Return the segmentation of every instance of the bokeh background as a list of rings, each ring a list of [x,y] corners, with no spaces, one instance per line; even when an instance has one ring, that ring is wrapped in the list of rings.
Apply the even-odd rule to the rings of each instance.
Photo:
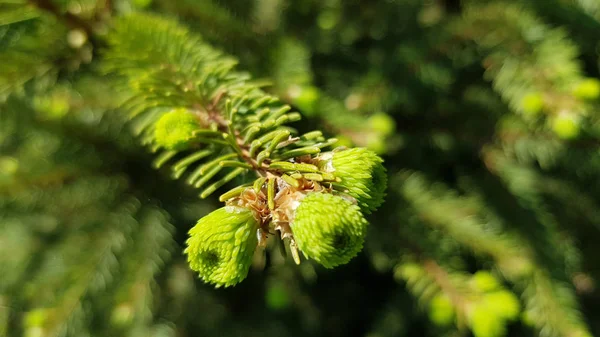
[[[511,336],[582,337],[600,335],[600,128],[599,111],[600,0],[533,0],[529,1],[435,0],[0,0],[0,337],[116,336],[329,336],[461,336],[492,337]],[[169,168],[154,170],[152,155],[134,139],[121,104],[127,95],[102,70],[104,39],[114,19],[133,11],[149,11],[181,23],[215,47],[239,59],[239,68],[273,84],[265,89],[300,111],[305,118],[293,126],[302,131],[318,129],[340,140],[340,145],[366,146],[383,156],[390,179],[386,204],[369,218],[371,224],[364,251],[348,265],[329,270],[305,260],[299,267],[272,245],[258,255],[247,280],[234,287],[220,290],[202,283],[188,267],[182,252],[188,231],[200,217],[220,206],[216,198],[200,200],[192,188],[170,177]]]

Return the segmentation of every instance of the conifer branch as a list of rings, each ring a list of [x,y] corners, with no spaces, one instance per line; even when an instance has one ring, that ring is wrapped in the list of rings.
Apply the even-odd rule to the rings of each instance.
[[[123,107],[130,112],[136,134],[154,151],[163,150],[153,165],[158,168],[170,165],[175,177],[182,177],[185,171],[191,172],[186,182],[201,190],[199,196],[204,199],[233,180],[244,176],[249,171],[255,174],[254,181],[232,188],[219,197],[227,206],[208,215],[192,229],[187,252],[190,263],[203,279],[218,286],[229,286],[240,282],[248,272],[248,262],[256,245],[263,246],[268,233],[278,232],[281,239],[288,240],[295,262],[300,263],[298,248],[306,255],[329,268],[346,263],[362,249],[367,223],[362,213],[370,213],[382,203],[387,179],[379,157],[367,150],[338,148],[328,152],[324,151],[336,143],[336,139],[326,139],[319,131],[301,134],[286,125],[300,119],[300,113],[290,111],[292,107],[280,103],[278,98],[265,93],[246,74],[235,71],[236,60],[217,51],[184,28],[170,21],[150,15],[136,14],[116,20],[113,31],[107,36],[108,48],[105,54],[104,70],[122,76],[124,87],[132,94]],[[219,222],[219,217],[223,218],[224,227],[213,226],[223,239],[212,238],[207,222]],[[229,231],[234,232],[237,225],[246,241],[239,241],[240,237],[228,237]]]
[[[294,314],[288,325],[261,325],[257,331],[266,337],[297,333],[314,335],[324,328],[335,336],[355,333],[355,324],[329,326],[330,317],[348,322],[360,316],[371,335],[397,336],[423,330],[432,335],[496,337],[538,333],[547,337],[590,337],[594,330],[593,292],[600,264],[595,258],[600,218],[598,81],[595,31],[600,25],[600,8],[589,1],[542,0],[529,3],[508,0],[416,1],[305,1],[167,0],[0,0],[0,270],[8,270],[0,278],[0,335],[39,335],[174,336],[193,331],[202,335],[243,335],[267,314]],[[253,273],[238,290],[252,295],[251,300],[198,285],[192,275],[218,288],[240,284],[253,269],[269,268],[269,273]],[[384,202],[387,173],[376,153],[386,153],[393,184],[385,209],[371,216]],[[366,257],[335,273],[335,287],[319,267],[332,268],[351,262],[366,244]],[[164,210],[147,206],[149,196],[139,190],[150,191],[179,224],[176,235]],[[256,75],[273,77],[273,86],[238,69],[238,60],[211,45],[242,57],[241,62]],[[147,170],[147,164],[189,185],[188,190]],[[180,244],[186,264],[177,257],[168,263],[175,245]],[[210,213],[211,202],[194,200],[194,195],[223,203]],[[347,304],[343,310],[322,310],[333,303]],[[317,125],[322,130],[296,130],[294,126]],[[140,152],[140,144],[154,154],[151,160]],[[181,234],[197,219],[187,238]],[[181,25],[164,13],[185,20]],[[241,314],[231,319],[229,307]],[[306,115],[308,122],[293,124]],[[352,143],[370,148],[349,148]]]

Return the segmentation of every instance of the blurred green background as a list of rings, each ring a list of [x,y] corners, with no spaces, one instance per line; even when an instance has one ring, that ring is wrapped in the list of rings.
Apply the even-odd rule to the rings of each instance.
[[[457,336],[498,337],[504,336],[583,337],[600,335],[600,245],[600,131],[599,106],[600,0],[533,0],[529,1],[431,0],[0,0],[0,337],[91,336],[329,336]],[[188,267],[182,252],[188,231],[200,217],[220,206],[215,197],[202,201],[191,187],[170,178],[169,168],[153,170],[153,156],[133,138],[126,115],[120,107],[127,94],[101,71],[106,35],[114,19],[134,11],[150,11],[183,24],[213,46],[239,59],[239,68],[272,83],[265,89],[302,113],[305,118],[293,126],[302,131],[318,129],[346,144],[370,148],[384,157],[390,180],[386,204],[368,218],[371,224],[364,251],[349,264],[330,271],[306,260],[298,267],[272,244],[256,260],[247,279],[233,288],[217,289],[202,283]]]

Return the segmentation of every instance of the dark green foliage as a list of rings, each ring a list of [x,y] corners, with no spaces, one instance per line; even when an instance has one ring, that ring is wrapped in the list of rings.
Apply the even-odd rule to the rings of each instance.
[[[0,0],[0,336],[372,336],[501,336],[586,337],[600,334],[599,270],[598,247],[600,224],[600,136],[597,34],[600,28],[600,8],[595,1],[555,0],[372,1],[262,0]],[[335,182],[335,175],[318,166],[291,164],[287,159],[309,154],[311,159],[333,150],[331,145],[362,146],[382,156],[389,183],[383,205],[371,214],[363,251],[346,265],[329,270],[308,259],[295,266],[287,237],[261,244],[251,259],[245,250],[242,265],[249,268],[247,279],[234,287],[216,290],[199,279],[183,255],[190,228],[227,201],[250,189],[276,191],[276,180],[257,179],[235,149],[293,183],[301,180]],[[203,132],[190,131],[165,143],[157,142],[155,124],[162,116],[178,109],[217,115],[232,124],[207,123]],[[337,184],[335,199],[347,202],[342,185]],[[208,248],[204,261],[217,262],[218,255]],[[347,240],[333,238],[330,246],[342,247]],[[378,189],[373,198],[378,204],[384,192]],[[244,135],[244,142],[232,143],[238,134]],[[156,154],[147,155],[139,140]],[[263,240],[252,231],[249,241]]]

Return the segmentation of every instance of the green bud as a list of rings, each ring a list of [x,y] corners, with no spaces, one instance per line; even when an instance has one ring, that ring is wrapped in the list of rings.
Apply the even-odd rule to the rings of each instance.
[[[520,304],[517,298],[512,292],[506,290],[502,290],[486,294],[481,301],[473,309],[470,316],[470,324],[475,337],[499,337],[505,335],[505,329],[506,321],[518,318],[520,311]]]
[[[0,156],[0,178],[4,176],[10,177],[17,173],[19,169],[19,162],[15,158],[7,156]]]
[[[444,294],[439,294],[434,297],[430,303],[429,310],[429,316],[431,321],[440,326],[448,326],[453,322],[455,313],[454,308],[451,301],[449,297]]]
[[[364,145],[370,150],[377,154],[383,154],[387,152],[387,145],[388,145],[384,137],[383,137],[379,134],[371,134],[369,138],[368,136],[366,142]]]
[[[574,89],[573,94],[577,97],[584,99],[597,99],[600,94],[600,81],[595,78],[588,78],[581,81]]]
[[[331,268],[347,263],[361,251],[366,233],[368,224],[361,212],[359,207],[339,196],[326,193],[313,192],[308,194],[300,203],[296,210],[291,226],[296,243],[306,256],[318,262],[327,268]]]
[[[551,125],[552,129],[557,136],[563,139],[572,139],[577,137],[579,133],[579,119],[575,116],[567,114],[560,114],[551,121]]]
[[[362,211],[368,214],[375,210],[383,203],[387,184],[387,176],[385,168],[382,164],[383,160],[376,154],[372,151],[364,148],[352,148],[350,149],[328,153],[321,156],[322,161],[319,165],[324,169],[334,173],[335,176],[341,179],[341,185],[347,189],[347,193],[356,199]]]
[[[199,129],[199,124],[194,115],[184,108],[178,108],[180,109],[175,109],[163,115],[155,124],[155,140],[158,145],[170,150],[182,150],[188,147],[193,137],[193,133]]]
[[[536,115],[543,109],[544,105],[543,96],[539,93],[533,92],[527,94],[523,96],[520,107],[524,114],[527,115],[532,116]]]
[[[530,311],[525,311],[521,316],[521,321],[525,326],[532,327],[532,328],[535,327],[535,317],[537,316],[534,312]]]
[[[198,272],[201,279],[208,283],[214,284],[218,287],[235,285],[246,278],[257,243],[256,231],[258,227],[258,222],[254,217],[253,212],[245,208],[236,206],[227,206],[214,211],[202,218],[198,222],[189,232],[190,237],[187,241],[188,246],[184,251],[188,256],[188,261],[192,269]]]
[[[33,105],[42,118],[50,120],[57,120],[63,118],[69,113],[71,102],[71,97],[67,89],[57,89],[52,91],[50,94],[36,97],[33,100]]]
[[[131,305],[127,303],[123,303],[113,309],[110,320],[114,326],[123,327],[128,325],[132,322],[134,315],[134,309]]]
[[[406,280],[417,279],[423,276],[424,272],[421,266],[416,263],[410,262],[408,263],[404,263],[397,266],[394,271],[394,275],[397,280],[402,279]]]
[[[484,304],[487,308],[497,316],[507,320],[511,320],[515,319],[519,316],[520,310],[520,304],[518,298],[512,292],[505,290],[501,290],[486,294],[483,300]]]
[[[345,135],[341,134],[338,134],[334,137],[339,141],[335,144],[338,146],[343,147],[353,147],[354,145],[354,144],[353,140],[349,137]]]
[[[384,136],[388,136],[394,133],[396,127],[394,119],[387,114],[383,112],[379,112],[369,117],[368,121],[370,128],[376,131],[380,134]]]
[[[340,18],[339,11],[338,11],[334,9],[329,9],[331,10],[326,10],[322,12],[321,13],[317,18],[317,23],[319,27],[323,30],[330,30],[334,28],[338,23]]]
[[[486,306],[476,306],[470,316],[470,324],[474,337],[499,337],[504,336],[506,332],[505,321],[496,315]]]
[[[476,289],[483,292],[486,292],[498,289],[499,285],[500,285],[497,279],[490,273],[486,271],[477,271],[472,277],[471,281]]]
[[[302,112],[309,116],[314,115],[316,106],[320,96],[320,92],[317,87],[309,86],[301,86],[301,87],[294,88],[298,90],[294,90],[292,96],[293,104],[299,108]]]
[[[43,326],[51,315],[53,309],[45,308],[39,308],[28,312],[23,317],[25,327],[39,327]]]
[[[275,283],[271,285],[266,289],[265,297],[265,301],[268,307],[274,310],[281,310],[285,309],[290,306],[291,302],[290,296],[287,289],[283,285],[279,283]]]

